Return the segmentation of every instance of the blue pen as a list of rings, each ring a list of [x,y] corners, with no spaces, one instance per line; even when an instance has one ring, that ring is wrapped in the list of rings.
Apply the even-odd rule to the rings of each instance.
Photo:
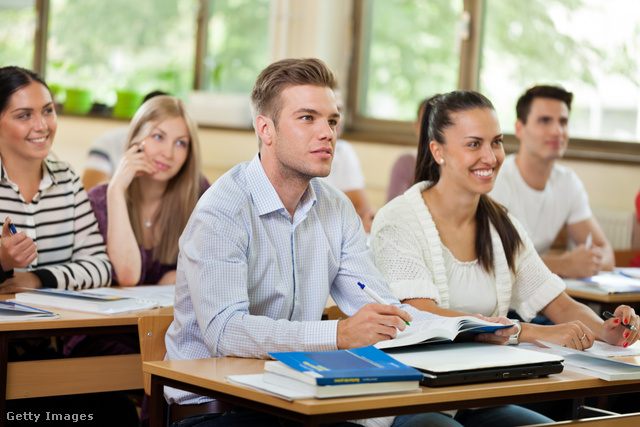
[[[17,230],[14,225],[10,222],[9,223],[9,227],[11,235],[13,235],[17,234]],[[31,263],[28,267],[30,271],[34,269]]]
[[[370,296],[377,302],[381,304],[389,305],[385,300],[380,297],[377,293],[368,287],[367,287],[362,283],[361,282],[357,282],[361,289]],[[409,322],[405,321],[406,324],[410,326]]]

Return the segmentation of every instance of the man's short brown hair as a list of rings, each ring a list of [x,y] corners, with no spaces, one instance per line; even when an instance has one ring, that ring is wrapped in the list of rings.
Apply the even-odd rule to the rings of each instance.
[[[573,94],[560,86],[542,85],[537,85],[529,89],[517,100],[516,110],[517,118],[524,124],[526,124],[527,118],[531,110],[531,106],[535,98],[544,98],[555,99],[564,102],[570,111],[573,97]]]
[[[252,113],[254,121],[260,114],[270,118],[276,126],[279,115],[283,107],[280,95],[283,90],[291,86],[308,85],[326,87],[334,90],[337,86],[337,80],[334,74],[324,62],[315,58],[290,58],[274,62],[262,71],[258,77],[251,94],[251,101]]]

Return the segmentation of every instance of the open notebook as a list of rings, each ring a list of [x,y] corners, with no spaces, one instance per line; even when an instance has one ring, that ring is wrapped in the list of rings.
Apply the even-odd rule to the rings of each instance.
[[[385,352],[400,362],[413,367],[423,372],[424,378],[421,384],[425,386],[442,386],[513,379],[533,378],[563,372],[563,357],[557,355],[537,352],[518,348],[514,346],[505,346],[472,342],[431,344],[385,350]]]

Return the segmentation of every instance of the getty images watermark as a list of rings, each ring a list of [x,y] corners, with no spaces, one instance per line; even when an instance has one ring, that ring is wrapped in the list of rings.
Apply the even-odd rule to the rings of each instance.
[[[66,413],[56,413],[47,411],[43,413],[29,412],[14,412],[10,411],[6,413],[6,421],[24,421],[37,422],[41,421],[45,422],[50,421],[69,421],[74,422],[90,421],[94,420],[94,414]]]

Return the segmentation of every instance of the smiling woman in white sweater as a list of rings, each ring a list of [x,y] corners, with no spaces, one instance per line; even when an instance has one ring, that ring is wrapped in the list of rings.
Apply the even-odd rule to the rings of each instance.
[[[637,332],[630,332],[620,325],[620,321],[640,326],[640,320],[631,307],[621,305],[616,311],[617,322],[613,319],[603,322],[592,310],[570,298],[564,291],[564,283],[545,266],[519,222],[488,196],[505,156],[500,128],[493,106],[487,98],[477,92],[457,91],[435,97],[428,105],[421,124],[415,185],[378,211],[373,223],[371,244],[376,264],[387,280],[393,293],[400,300],[422,310],[445,316],[456,316],[474,314],[493,317],[506,316],[510,306],[528,321],[540,311],[557,324],[548,326],[525,323],[495,333],[498,343],[534,342],[541,339],[569,347],[581,349],[590,347],[595,338],[625,347],[637,341]],[[523,424],[541,422],[536,413],[514,406],[510,407],[460,411],[454,419],[467,426],[473,416],[475,425],[484,425],[482,411],[498,411],[504,423],[489,422],[485,425],[522,425],[524,415],[529,421]]]

